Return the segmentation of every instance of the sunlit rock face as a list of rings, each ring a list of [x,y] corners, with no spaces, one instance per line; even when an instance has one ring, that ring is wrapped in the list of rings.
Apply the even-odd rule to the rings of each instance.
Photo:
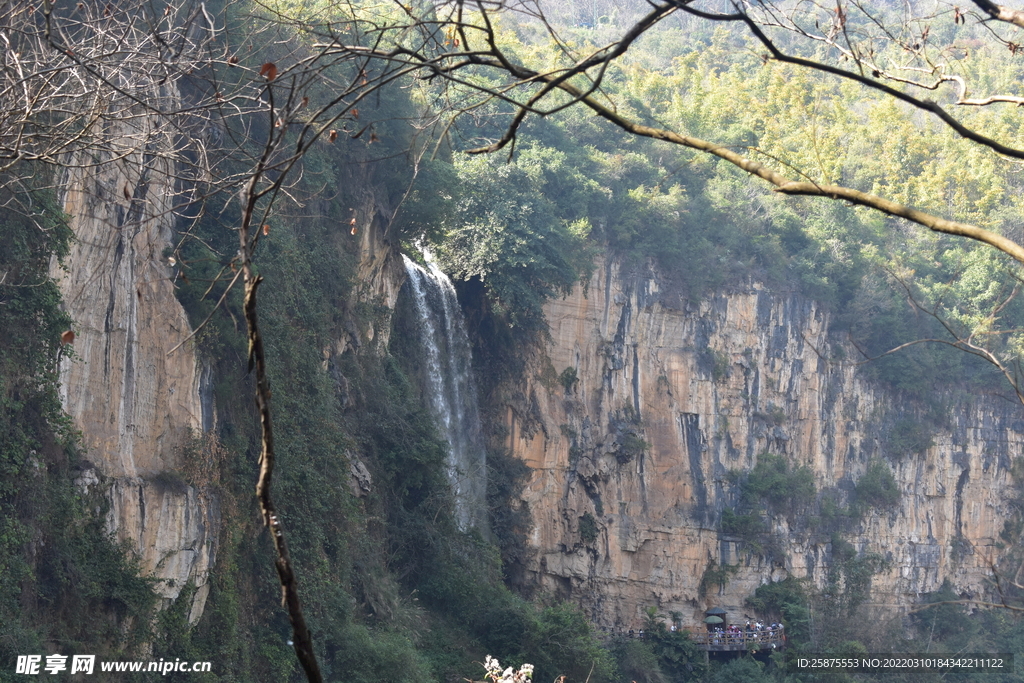
[[[349,308],[371,305],[382,313],[374,321],[363,321],[361,326],[354,321],[346,323],[346,334],[339,338],[329,353],[336,355],[367,345],[375,352],[381,354],[386,352],[392,327],[390,314],[397,304],[399,293],[406,280],[406,271],[392,226],[397,210],[381,199],[386,193],[380,191],[379,179],[375,178],[373,163],[355,164],[347,170],[343,183],[354,195],[348,223],[339,232],[344,242],[356,241],[356,272],[354,286],[350,296]],[[339,250],[352,248],[350,244],[338,244]]]
[[[86,458],[109,486],[111,530],[135,546],[144,572],[162,580],[155,587],[165,598],[176,598],[188,580],[197,586],[190,617],[197,620],[208,592],[207,575],[214,558],[219,519],[217,501],[181,480],[182,452],[190,433],[213,427],[212,378],[199,361],[191,343],[183,343],[192,331],[185,312],[173,294],[174,269],[162,255],[174,237],[173,203],[176,197],[172,169],[158,155],[135,153],[117,163],[69,171],[64,179],[64,205],[76,237],[63,269],[53,266],[75,331],[74,358],[63,360],[61,379],[63,404],[82,434]],[[152,122],[142,117],[125,123],[124,140],[145,139],[157,147],[168,142],[146,127]]]
[[[984,398],[948,417],[947,427],[932,429],[933,446],[920,453],[894,453],[889,436],[896,422],[917,419],[916,406],[862,379],[855,364],[830,361],[842,353],[828,338],[829,316],[813,301],[790,294],[774,294],[757,285],[690,303],[661,290],[657,273],[650,270],[626,276],[614,261],[599,264],[588,286],[546,306],[551,335],[544,357],[536,359],[521,396],[527,397],[507,413],[508,444],[534,471],[525,496],[534,517],[532,575],[541,588],[581,603],[598,623],[607,627],[638,628],[646,606],[683,613],[683,620],[696,625],[710,606],[723,605],[733,616],[750,612],[742,603],[761,583],[794,575],[822,584],[832,556],[828,536],[807,530],[807,519],[774,517],[774,533],[781,539],[786,559],[774,564],[744,552],[738,540],[718,533],[722,510],[737,503],[729,471],[749,471],[763,452],[779,454],[814,471],[818,490],[832,488],[842,501],[873,457],[890,461],[902,496],[899,507],[890,513],[873,512],[843,535],[859,551],[879,553],[890,565],[873,579],[872,601],[905,606],[949,578],[958,589],[980,595],[1000,552],[996,545],[1014,493],[1009,464],[1022,453],[1024,409],[1005,400]],[[698,586],[710,562],[742,566],[722,589],[714,585],[702,596]]]
[[[195,623],[201,615],[209,589],[207,578],[215,560],[220,523],[219,501],[210,487],[188,485],[181,472],[189,467],[183,455],[192,434],[212,431],[216,425],[212,367],[197,356],[188,317],[175,295],[176,264],[164,255],[178,237],[175,213],[189,199],[182,190],[184,173],[177,173],[170,158],[180,141],[148,116],[127,119],[105,134],[125,151],[115,163],[99,157],[80,169],[73,160],[61,181],[64,207],[76,236],[64,265],[53,264],[52,275],[59,281],[65,306],[75,323],[74,357],[62,361],[62,401],[81,432],[89,467],[79,478],[80,485],[103,485],[110,498],[109,528],[136,549],[144,573],[162,580],[154,586],[167,600],[175,599],[190,580],[197,586],[188,618]],[[370,305],[381,314],[363,327],[350,314],[332,344],[323,350],[324,368],[339,381],[339,397],[345,404],[347,381],[331,367],[334,356],[363,346],[377,353],[387,350],[390,315],[406,277],[401,258],[387,234],[395,208],[382,205],[374,184],[372,164],[354,164],[346,170],[345,185],[353,189],[349,221],[324,248],[354,254],[356,279],[347,310]],[[364,465],[353,455],[353,487],[364,496],[372,482]]]

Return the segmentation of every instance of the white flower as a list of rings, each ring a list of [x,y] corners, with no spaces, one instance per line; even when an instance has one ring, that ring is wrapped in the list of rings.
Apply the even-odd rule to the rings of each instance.
[[[485,657],[484,667],[487,672],[484,676],[495,683],[531,683],[534,667],[532,664],[524,664],[517,673],[512,667],[508,667],[503,671],[498,660],[488,655]]]

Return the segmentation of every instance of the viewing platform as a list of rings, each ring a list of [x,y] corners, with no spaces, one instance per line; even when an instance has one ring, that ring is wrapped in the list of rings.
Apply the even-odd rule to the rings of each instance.
[[[755,650],[760,651],[776,649],[781,649],[785,647],[785,633],[783,628],[767,630],[731,632],[727,631],[719,632],[690,632],[691,638],[704,649],[710,652],[734,652]]]

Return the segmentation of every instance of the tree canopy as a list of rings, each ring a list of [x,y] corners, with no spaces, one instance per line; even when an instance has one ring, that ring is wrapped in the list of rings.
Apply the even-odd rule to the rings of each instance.
[[[268,374],[256,314],[256,289],[265,276],[292,281],[267,297],[293,330],[270,329],[271,340],[306,375],[326,383],[314,347],[329,336],[317,316],[342,286],[322,256],[297,262],[297,244],[267,243],[284,203],[296,214],[320,201],[355,233],[370,219],[335,207],[346,162],[391,169],[383,215],[389,240],[428,243],[451,274],[486,291],[492,316],[510,328],[540,330],[542,303],[586,279],[597,244],[631,267],[659,266],[681,300],[744,278],[805,292],[827,305],[865,357],[881,359],[866,370],[901,390],[927,396],[936,385],[992,382],[965,359],[964,350],[1000,369],[1016,389],[1024,337],[1018,329],[1022,213],[1021,49],[1014,36],[1024,13],[980,0],[967,7],[942,4],[777,3],[464,1],[214,2],[33,4],[25,0],[0,10],[0,165],[7,187],[41,191],[36,181],[59,185],[56,169],[124,168],[124,185],[110,189],[132,205],[153,172],[172,175],[180,194],[171,208],[182,236],[171,257],[186,277],[201,272],[212,284],[184,281],[181,292],[203,324],[224,301],[249,324],[248,355],[237,337],[230,340],[256,371],[263,429],[260,486],[263,519],[284,548],[269,490],[274,457]],[[509,647],[561,633],[541,669],[562,668],[561,656],[596,662],[598,678],[611,679],[613,668],[577,614],[557,608],[536,615],[483,578],[453,572],[470,547],[445,535],[444,485],[435,471],[443,450],[411,399],[401,371],[386,361],[378,379],[363,378],[369,406],[359,430],[392,503],[387,549],[402,586],[470,621],[482,642]],[[312,596],[337,671],[345,666],[344,641],[378,643],[378,660],[395,651],[346,620],[332,621],[321,614],[351,609],[349,596],[331,592],[338,564],[311,576]],[[335,501],[312,498],[292,511],[293,527],[310,546],[295,552],[299,563],[341,554],[317,525],[343,533],[347,522]],[[782,509],[792,504],[771,486],[813,486],[801,472],[767,460],[748,503]],[[316,401],[280,390],[281,440],[299,454],[303,422],[335,422],[304,407]],[[880,463],[856,486],[863,505],[893,507],[892,474]],[[640,663],[681,657],[674,635],[650,650],[625,642],[622,656]],[[63,250],[61,222],[9,220],[21,235],[36,229]],[[354,570],[375,613],[395,587]],[[849,553],[835,586],[862,586],[870,568]],[[285,491],[296,492],[311,474],[286,454]],[[760,517],[730,513],[731,530],[739,536],[761,533]],[[297,306],[308,283],[324,281],[320,308]],[[311,680],[319,677],[308,638],[295,638]],[[928,353],[888,353],[931,340],[941,345]],[[304,630],[295,591],[287,592],[297,633]],[[281,583],[293,589],[287,551],[281,550]],[[14,190],[3,199],[13,212],[29,218]],[[734,673],[756,680],[760,669],[746,662]],[[229,291],[236,281],[246,289],[244,307]],[[331,388],[309,381],[309,394],[331,395]],[[910,451],[922,442],[912,432],[900,435]],[[56,305],[50,300],[46,326],[57,328]],[[276,262],[257,269],[257,248]],[[335,454],[342,440],[311,453]],[[413,443],[421,462],[404,458]]]

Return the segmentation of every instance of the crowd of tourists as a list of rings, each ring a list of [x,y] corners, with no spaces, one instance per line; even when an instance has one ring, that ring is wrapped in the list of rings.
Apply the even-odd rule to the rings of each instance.
[[[720,638],[726,636],[736,639],[743,638],[750,639],[756,637],[760,639],[765,636],[769,637],[781,635],[784,626],[780,623],[764,623],[760,621],[752,621],[748,620],[745,625],[731,624],[726,627],[718,626],[708,628],[708,633],[715,643]],[[629,638],[645,639],[644,629],[637,630],[629,629],[627,634]],[[679,628],[674,624],[670,627],[670,631],[675,631]]]
[[[759,621],[752,621],[748,620],[743,628],[737,624],[730,624],[725,628],[718,626],[709,629],[710,641],[714,644],[719,644],[725,636],[734,639],[746,639],[771,640],[773,636],[781,635],[783,628],[782,623],[763,623]]]

